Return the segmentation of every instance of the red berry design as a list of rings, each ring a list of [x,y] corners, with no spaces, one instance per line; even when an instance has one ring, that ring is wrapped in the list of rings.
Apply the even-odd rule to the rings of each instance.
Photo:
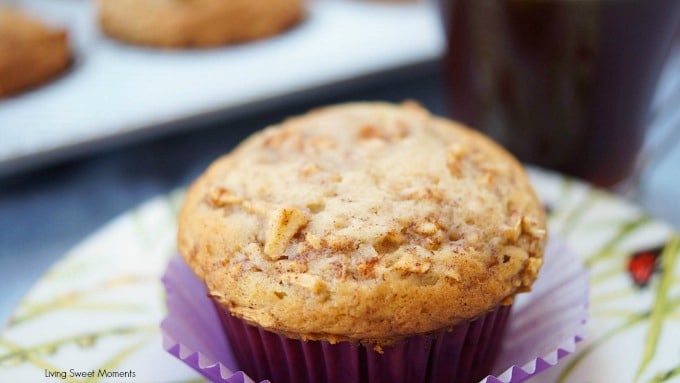
[[[649,249],[636,252],[629,258],[627,269],[633,281],[637,286],[642,287],[647,286],[655,272],[658,272],[658,258],[663,248],[656,248],[654,249]]]

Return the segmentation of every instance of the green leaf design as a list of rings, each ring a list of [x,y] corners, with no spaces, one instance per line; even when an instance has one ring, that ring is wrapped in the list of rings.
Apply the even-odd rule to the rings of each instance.
[[[627,318],[635,314],[635,311],[632,309],[592,309],[591,312],[594,316],[603,317],[620,317]]]
[[[574,369],[596,349],[601,345],[605,343],[612,338],[635,325],[642,323],[645,320],[649,319],[651,315],[651,310],[630,315],[624,322],[611,329],[596,339],[577,354],[561,372],[556,382],[561,383],[565,382],[568,377]],[[668,301],[664,308],[664,314],[668,314],[680,307],[680,298],[675,298],[675,299]]]
[[[611,257],[616,254],[621,254],[615,250],[616,246],[629,235],[636,230],[653,221],[649,216],[643,215],[638,218],[624,223],[623,223],[616,234],[600,248],[601,249],[585,259],[584,264],[589,270],[595,263]]]
[[[0,360],[0,367],[5,366],[12,366],[27,362],[28,362],[42,369],[54,371],[60,371],[62,370],[44,360],[40,357],[44,351],[51,354],[52,350],[48,348],[39,348],[35,350],[38,352],[31,354],[21,354],[22,347],[4,338],[0,338],[0,345],[10,350],[10,352],[16,356],[10,357]]]
[[[44,354],[46,350],[50,352],[55,352],[61,347],[67,344],[75,344],[80,347],[85,348],[93,346],[97,340],[105,336],[122,335],[129,335],[137,333],[153,333],[157,331],[157,326],[133,326],[109,329],[97,332],[84,333],[55,340],[25,348],[16,347],[12,348],[12,351],[4,355],[0,355],[0,365],[14,361],[33,361],[35,356]],[[7,342],[5,339],[3,342]]]
[[[665,372],[658,374],[652,378],[649,382],[650,383],[660,383],[669,381],[671,378],[675,377],[680,376],[680,365],[679,365],[674,368]]]
[[[650,313],[650,321],[643,352],[642,359],[638,368],[635,381],[637,382],[655,355],[662,329],[665,315],[668,310],[669,291],[672,285],[672,278],[675,268],[678,252],[680,249],[680,237],[674,236],[668,243],[661,254],[661,275],[652,309]]]
[[[617,290],[611,291],[597,295],[591,296],[591,301],[593,304],[598,303],[607,303],[613,300],[628,297],[632,294],[636,292],[632,286],[627,286]]]
[[[613,278],[619,277],[623,271],[621,263],[618,262],[607,265],[596,273],[595,272],[591,272],[589,280],[591,284],[597,284],[605,282]],[[631,287],[626,293],[630,293],[634,289]],[[624,256],[627,254],[620,254]]]
[[[62,294],[49,301],[36,303],[26,302],[23,306],[21,311],[11,318],[7,326],[12,327],[22,323],[39,317],[51,311],[62,309],[75,309],[121,311],[142,311],[148,309],[142,306],[100,302],[94,303],[85,301],[91,294],[105,291],[122,286],[140,283],[157,283],[153,278],[131,275],[126,276],[120,276],[106,281],[96,286]]]
[[[601,345],[605,343],[616,335],[620,333],[645,319],[649,316],[649,312],[632,315],[621,324],[596,339],[579,353],[575,355],[575,356],[570,362],[561,372],[557,380],[557,383],[564,383],[574,369],[596,349]]]

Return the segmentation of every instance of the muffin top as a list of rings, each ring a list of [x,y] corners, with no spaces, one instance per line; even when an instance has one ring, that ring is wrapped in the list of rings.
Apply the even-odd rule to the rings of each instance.
[[[0,6],[0,48],[12,49],[17,47],[20,44],[38,44],[44,41],[53,39],[55,35],[60,36],[64,35],[65,31],[49,28],[39,21],[28,16],[22,12],[12,7]]]
[[[178,248],[183,257],[208,288],[209,294],[234,315],[262,328],[296,338],[324,340],[334,342],[344,340],[387,344],[402,337],[445,329],[475,318],[501,304],[510,304],[517,293],[529,290],[541,265],[546,236],[544,212],[522,167],[510,154],[484,136],[452,121],[435,117],[416,104],[352,103],[319,109],[256,133],[231,152],[214,162],[189,190],[179,217]]]
[[[275,35],[301,22],[305,16],[306,2],[303,0],[134,0],[97,0],[100,28],[109,36],[133,44],[170,48],[204,48],[250,41]]]
[[[50,26],[17,8],[2,5],[0,0],[0,99],[40,84],[52,78],[61,73],[68,67],[71,60],[67,31],[63,29]]]

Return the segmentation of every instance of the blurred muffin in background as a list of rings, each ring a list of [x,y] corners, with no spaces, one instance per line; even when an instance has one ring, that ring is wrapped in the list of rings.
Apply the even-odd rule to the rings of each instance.
[[[114,38],[133,44],[174,48],[207,47],[250,41],[278,34],[301,21],[305,14],[304,0],[231,0],[227,1],[219,0],[98,0],[100,25],[105,33]]]
[[[0,98],[8,96],[43,83],[53,78],[64,71],[69,65],[71,56],[67,33],[65,30],[47,26],[17,9],[8,7],[0,7]]]

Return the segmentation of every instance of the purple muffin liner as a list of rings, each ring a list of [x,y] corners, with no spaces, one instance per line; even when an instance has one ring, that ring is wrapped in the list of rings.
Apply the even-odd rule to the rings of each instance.
[[[257,380],[270,379],[274,382],[311,382],[340,383],[415,382],[450,383],[455,376],[455,381],[475,383],[488,374],[501,344],[496,340],[501,337],[510,311],[510,306],[503,306],[472,322],[457,326],[452,330],[428,335],[412,336],[383,349],[382,355],[375,351],[371,345],[363,345],[347,342],[332,344],[321,341],[304,341],[285,337],[248,324],[225,311],[216,303],[216,310],[226,332],[229,343],[242,345],[235,357],[237,364],[253,378]]]
[[[587,315],[587,276],[580,261],[561,243],[551,238],[546,250],[544,267],[531,293],[518,296],[512,310],[511,318],[503,336],[509,307],[498,309],[469,324],[458,326],[451,332],[412,337],[389,348],[382,356],[370,348],[345,342],[334,345],[324,342],[306,342],[291,340],[249,325],[215,307],[204,286],[179,256],[172,259],[163,278],[167,293],[168,314],[161,325],[165,349],[213,382],[254,382],[253,378],[238,370],[238,365],[249,371],[263,371],[256,379],[270,378],[273,382],[302,380],[332,382],[362,381],[367,382],[422,381],[423,370],[432,382],[438,373],[450,380],[453,375],[460,381],[469,380],[473,375],[484,376],[489,370],[493,373],[480,381],[486,383],[518,383],[556,364],[563,357],[574,351],[576,342],[582,339]],[[492,368],[485,364],[484,357],[466,358],[457,356],[474,354],[487,355],[490,361],[502,343],[500,352]],[[446,354],[446,361],[426,357]],[[428,360],[429,366],[423,366],[421,360]],[[228,340],[224,335],[224,330],[231,334]],[[269,366],[283,367],[271,371]],[[469,377],[460,371],[470,371]],[[367,370],[366,365],[377,367]]]

